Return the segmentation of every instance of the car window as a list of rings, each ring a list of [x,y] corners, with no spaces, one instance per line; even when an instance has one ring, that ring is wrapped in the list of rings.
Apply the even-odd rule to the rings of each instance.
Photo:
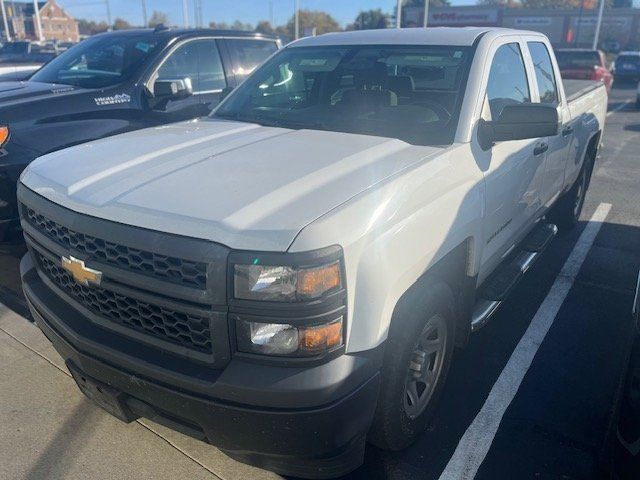
[[[561,69],[569,69],[573,68],[578,69],[586,68],[591,69],[595,66],[599,66],[601,64],[601,60],[598,51],[582,51],[560,50],[556,52],[556,58]]]
[[[203,93],[223,89],[226,85],[224,72],[215,40],[211,39],[191,41],[184,44],[171,53],[158,70],[158,79],[165,80],[181,79],[187,77],[191,79],[194,93]]]
[[[276,41],[235,39],[227,39],[226,41],[234,66],[234,75],[239,76],[240,81],[251,72],[277,50],[277,46]]]
[[[541,103],[554,104],[558,101],[556,82],[551,60],[549,53],[543,42],[529,42],[528,45],[534,67],[539,93]]]
[[[88,39],[69,49],[47,64],[29,79],[31,81],[72,85],[87,88],[102,88],[112,86],[127,80],[142,66],[157,47],[157,41],[150,35],[131,35],[121,36],[105,35]]]
[[[498,48],[493,59],[489,76],[487,88],[487,95],[491,112],[492,118],[497,118],[505,105],[527,103],[531,101],[527,77],[524,63],[521,51],[518,43],[509,43]]]
[[[239,86],[214,114],[218,117],[289,128],[317,129],[398,138],[412,144],[446,145],[453,141],[461,102],[465,89],[467,74],[472,53],[469,47],[456,46],[404,45],[356,45],[352,46],[320,46],[287,48],[282,50],[256,70],[244,83]]]

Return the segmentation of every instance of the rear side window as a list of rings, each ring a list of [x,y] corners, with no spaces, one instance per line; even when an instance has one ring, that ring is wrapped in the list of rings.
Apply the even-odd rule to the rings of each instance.
[[[277,50],[277,45],[275,41],[243,39],[226,39],[225,41],[228,47],[234,67],[233,72],[241,80],[250,73],[258,66],[264,62],[267,58]]]
[[[498,48],[493,59],[489,76],[487,88],[487,96],[491,112],[492,119],[495,119],[499,116],[504,106],[516,104],[527,103],[531,101],[526,71],[521,51],[518,43],[509,43]]]
[[[534,67],[541,103],[550,104],[556,104],[558,99],[557,96],[557,91],[555,78],[550,56],[546,46],[541,42],[529,42],[528,45]]]

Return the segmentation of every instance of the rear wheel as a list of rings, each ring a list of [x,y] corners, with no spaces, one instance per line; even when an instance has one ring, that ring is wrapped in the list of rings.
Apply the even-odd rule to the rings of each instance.
[[[591,171],[591,164],[592,160],[589,157],[589,161],[585,163],[576,181],[570,190],[560,199],[547,216],[548,220],[558,226],[561,231],[566,231],[572,229],[577,225],[584,203],[589,181],[589,175]]]
[[[411,444],[425,428],[432,417],[448,371],[454,347],[455,324],[453,296],[449,288],[443,284],[435,284],[431,291],[409,301],[395,313],[385,351],[385,359],[382,371],[382,381],[375,418],[369,437],[371,442],[381,448],[389,450],[399,450]]]

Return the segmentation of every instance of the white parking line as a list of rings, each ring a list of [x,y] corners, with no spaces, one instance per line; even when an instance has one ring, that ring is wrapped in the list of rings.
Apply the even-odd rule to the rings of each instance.
[[[504,414],[513,399],[539,348],[572,286],[581,266],[584,261],[603,222],[611,208],[610,204],[600,203],[578,240],[551,288],[498,378],[482,408],[461,439],[453,455],[441,475],[439,480],[469,480],[474,478],[489,450]]]
[[[608,117],[614,113],[615,113],[621,110],[629,104],[632,102],[630,101],[626,101],[614,109],[606,113],[606,117]]]

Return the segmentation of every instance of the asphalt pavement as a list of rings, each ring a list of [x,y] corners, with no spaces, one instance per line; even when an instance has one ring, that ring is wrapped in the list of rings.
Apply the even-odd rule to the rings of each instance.
[[[634,108],[635,87],[613,89],[603,141],[579,227],[555,240],[487,326],[473,336],[467,348],[456,353],[438,412],[431,426],[413,446],[403,452],[387,453],[368,447],[364,466],[345,478],[354,479],[592,479],[609,478],[618,404],[633,340],[633,328],[630,314],[640,259],[640,112]],[[145,420],[123,425],[81,396],[57,354],[34,325],[26,319],[17,281],[18,250],[0,256],[0,339],[0,479],[132,479],[136,478],[274,479],[279,476],[234,462],[212,447]]]

